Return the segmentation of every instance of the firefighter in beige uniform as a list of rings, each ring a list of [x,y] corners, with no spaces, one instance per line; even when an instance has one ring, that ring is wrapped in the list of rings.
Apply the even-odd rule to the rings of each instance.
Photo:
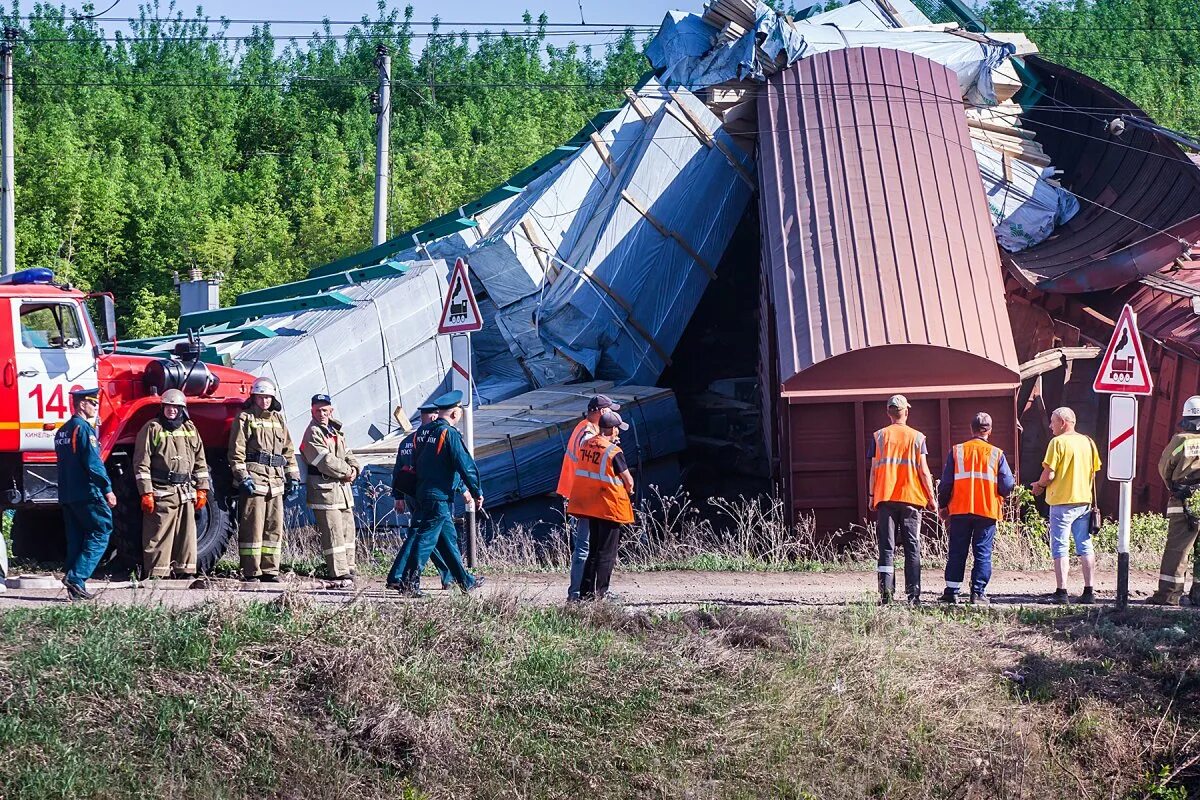
[[[230,435],[229,454],[231,470],[241,490],[241,510],[239,532],[239,551],[244,580],[278,582],[279,563],[284,529],[284,499],[295,494],[299,486],[299,474],[293,446],[275,384],[268,378],[257,378],[251,387],[251,396],[233,422]]]
[[[1178,605],[1184,588],[1186,562],[1200,533],[1200,472],[1200,395],[1188,399],[1184,405],[1178,432],[1168,443],[1159,461],[1159,474],[1171,493],[1166,507],[1167,525],[1167,539],[1160,569],[1158,590],[1146,601],[1153,604]],[[1192,590],[1189,597],[1194,605],[1200,603],[1200,594],[1194,573]]]
[[[169,389],[162,395],[160,414],[142,427],[137,436],[134,457],[135,478],[144,516],[142,537],[144,558],[145,578],[194,577],[197,571],[197,536],[195,512],[206,505],[210,479],[203,442],[193,422],[187,416],[185,395],[177,389]]]
[[[303,437],[299,452],[307,467],[306,493],[308,506],[313,512],[321,538],[323,552],[329,573],[334,580],[345,581],[350,579],[355,567],[355,543],[354,502],[351,485],[360,472],[359,464],[348,450],[340,421],[333,419],[334,408],[329,394],[320,394],[312,396],[311,407],[312,419]]]

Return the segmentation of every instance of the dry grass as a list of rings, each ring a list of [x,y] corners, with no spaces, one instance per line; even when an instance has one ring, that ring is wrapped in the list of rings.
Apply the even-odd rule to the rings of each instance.
[[[793,616],[715,608],[662,616],[605,605],[548,609],[521,608],[511,597],[430,603],[321,606],[288,594],[272,604],[215,604],[183,613],[147,607],[72,607],[7,613],[0,620],[0,746],[6,754],[0,797],[172,797],[655,798],[942,798],[1177,797],[1159,779],[1195,788],[1200,689],[1200,617],[1177,613],[1037,615],[961,609],[920,613],[864,606]]]

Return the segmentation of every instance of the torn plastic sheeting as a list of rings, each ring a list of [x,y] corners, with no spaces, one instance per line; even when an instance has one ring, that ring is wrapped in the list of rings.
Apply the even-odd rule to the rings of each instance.
[[[618,174],[575,250],[564,259],[578,271],[565,270],[547,291],[540,315],[541,336],[597,377],[624,383],[653,383],[666,365],[664,354],[672,353],[710,279],[708,270],[715,269],[752,192],[728,160],[727,152],[737,158],[742,169],[753,170],[753,164],[732,142],[711,113],[692,95],[679,93],[679,99],[726,147],[706,147],[677,116],[662,108],[644,131],[639,152],[631,153],[629,165]],[[696,252],[705,264],[698,263],[688,250]]]
[[[355,308],[319,310],[265,318],[259,323],[289,335],[221,348],[239,369],[270,376],[276,381],[293,436],[299,435],[306,424],[311,395],[318,393],[331,394],[351,446],[361,446],[399,427],[391,415],[395,405],[401,405],[414,416],[416,407],[445,387],[450,360],[448,340],[435,336],[446,286],[444,263],[419,264],[401,277],[371,280],[342,290],[355,304]]]
[[[916,6],[907,0],[889,0],[888,5],[899,18],[899,26],[892,21],[892,12],[874,0],[859,0],[804,19],[805,24],[818,25],[832,24],[844,30],[885,30],[910,26],[929,25],[933,22]]]
[[[1042,242],[1051,235],[1056,227],[1069,221],[1079,210],[1078,200],[1069,192],[1047,182],[1046,177],[1053,175],[1053,167],[1041,168],[1017,159],[1008,159],[1011,181],[1007,180],[1002,153],[981,141],[972,141],[977,159],[998,244],[1008,252],[1017,252]]]
[[[782,55],[785,66],[818,53],[850,48],[877,47],[910,52],[942,64],[955,72],[964,97],[974,104],[994,105],[996,98],[990,72],[1015,52],[1015,46],[1005,43],[980,43],[954,34],[930,31],[843,29],[833,25],[816,25],[805,23],[789,23],[774,11],[760,3],[756,15],[756,29],[733,41],[717,45],[700,57],[688,55],[694,48],[690,42],[677,46],[671,41],[686,34],[691,36],[695,26],[684,27],[683,21],[668,15],[655,38],[663,37],[665,41],[658,47],[648,47],[647,52],[655,69],[662,70],[663,83],[676,83],[693,91],[729,81],[751,79],[761,81],[765,79],[764,66],[774,71],[774,62]],[[763,64],[759,50],[765,53],[771,63]]]

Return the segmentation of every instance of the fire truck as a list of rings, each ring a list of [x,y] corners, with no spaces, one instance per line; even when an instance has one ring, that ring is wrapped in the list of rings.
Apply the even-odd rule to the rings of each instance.
[[[132,460],[135,438],[141,427],[159,412],[158,396],[174,387],[188,396],[188,411],[205,444],[214,484],[205,508],[197,512],[198,555],[201,572],[212,568],[237,530],[236,497],[226,455],[230,425],[248,395],[253,377],[241,371],[202,362],[203,345],[192,335],[164,357],[123,354],[117,350],[114,301],[110,293],[88,294],[55,281],[50,269],[35,268],[0,277],[0,474],[0,508],[14,509],[13,544],[15,556],[54,561],[65,549],[58,500],[54,433],[71,415],[71,389],[100,387],[99,443],[119,502],[114,512],[113,556],[134,570],[140,566],[142,516],[133,477]],[[102,327],[99,333],[93,322],[92,310]]]

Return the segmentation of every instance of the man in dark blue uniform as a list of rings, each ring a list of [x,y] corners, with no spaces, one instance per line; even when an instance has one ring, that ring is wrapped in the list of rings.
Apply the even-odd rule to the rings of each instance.
[[[395,499],[394,510],[397,515],[403,514],[407,510],[410,514],[410,521],[405,540],[394,562],[388,577],[388,586],[406,592],[416,587],[404,586],[404,571],[414,551],[417,542],[415,518],[415,501],[413,496],[404,492],[400,487],[401,473],[413,467],[413,456],[416,437],[421,427],[434,421],[438,415],[438,407],[430,402],[418,408],[420,423],[417,429],[404,438],[399,446],[393,473],[393,495]],[[455,583],[447,568],[441,549],[436,547],[429,558],[439,573],[443,589],[448,590]]]
[[[99,389],[75,389],[71,393],[74,415],[60,427],[55,436],[55,447],[57,458],[59,501],[63,511],[67,544],[66,572],[63,581],[71,600],[87,600],[95,596],[86,589],[86,580],[91,576],[108,546],[113,524],[112,509],[117,503],[106,468],[101,458],[94,420],[98,419]]]
[[[435,548],[441,548],[449,573],[464,591],[470,592],[482,585],[484,579],[470,574],[462,564],[453,517],[453,506],[456,495],[460,493],[459,478],[480,508],[484,507],[477,466],[465,447],[461,435],[454,427],[462,415],[462,391],[452,391],[432,401],[438,410],[438,418],[417,430],[414,447],[414,464],[417,478],[414,508],[415,545],[399,583],[389,580],[389,585],[413,596],[420,596],[419,577]]]

